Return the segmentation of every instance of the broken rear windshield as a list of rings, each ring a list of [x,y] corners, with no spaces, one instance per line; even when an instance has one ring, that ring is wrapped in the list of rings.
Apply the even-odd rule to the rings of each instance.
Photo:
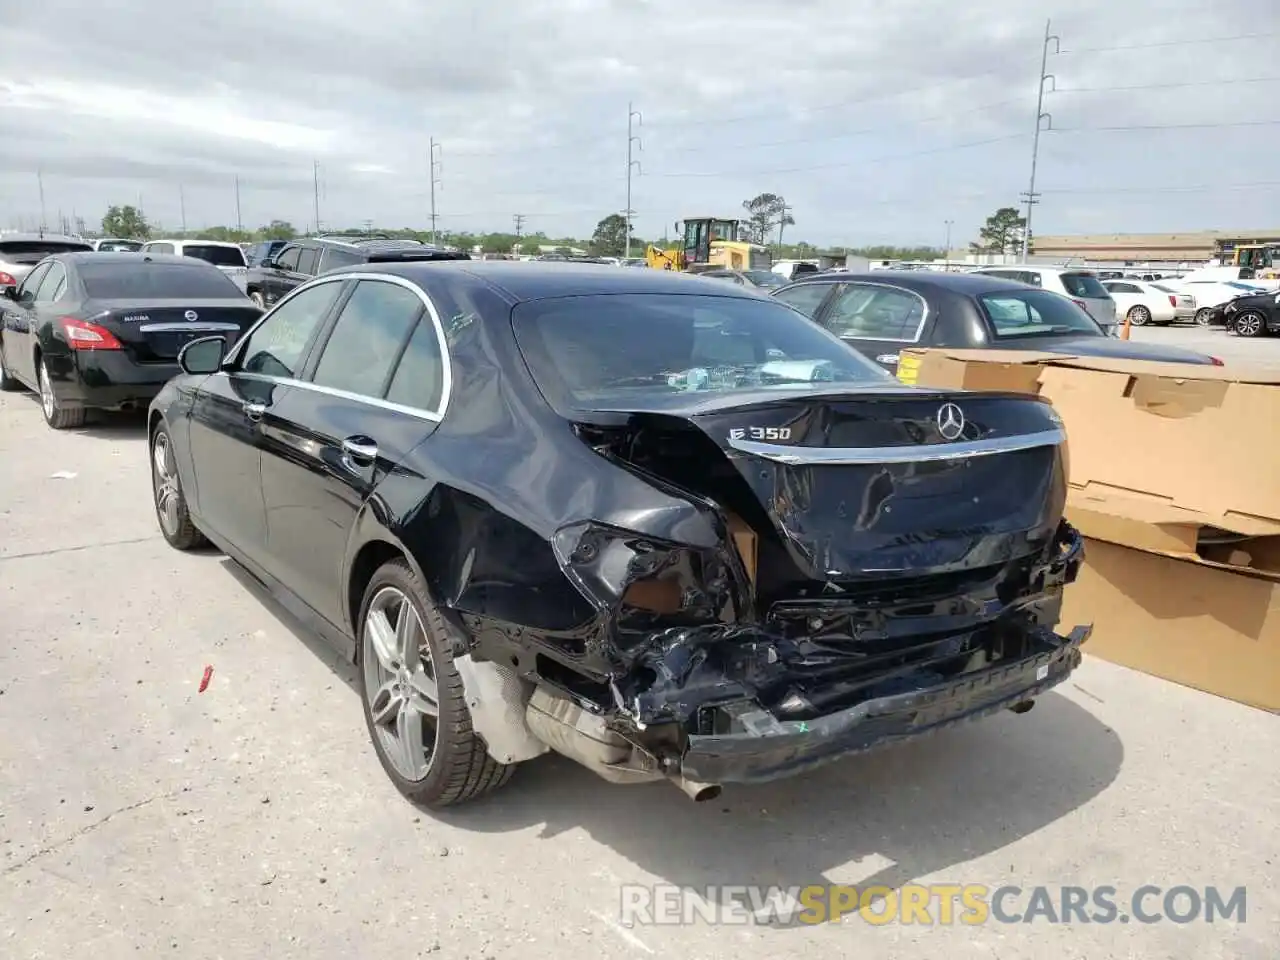
[[[815,384],[864,384],[876,387],[894,379],[884,370],[784,305],[761,299],[689,295],[620,294],[558,298],[522,303],[513,310],[513,323],[517,341],[538,386],[549,399],[568,396],[575,405],[689,391],[718,393]]]

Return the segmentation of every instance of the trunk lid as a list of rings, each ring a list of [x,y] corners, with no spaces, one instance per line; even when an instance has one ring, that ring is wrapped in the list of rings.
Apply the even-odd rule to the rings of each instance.
[[[749,502],[725,504],[760,532],[772,529],[802,575],[810,580],[834,582],[954,573],[999,565],[1041,551],[1056,531],[1065,501],[1065,435],[1049,404],[1033,397],[989,393],[971,394],[903,388],[896,390],[764,397],[754,393],[734,403],[723,397],[668,399],[643,413],[677,416],[693,424],[720,449],[750,490]]]
[[[191,340],[206,336],[223,335],[231,345],[262,315],[262,311],[250,301],[238,299],[189,301],[168,299],[143,301],[123,300],[95,300],[85,304],[84,318],[109,329],[120,341],[136,363],[174,363],[181,348]]]

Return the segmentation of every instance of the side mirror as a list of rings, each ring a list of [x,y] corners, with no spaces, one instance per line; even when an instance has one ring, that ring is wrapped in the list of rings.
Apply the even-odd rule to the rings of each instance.
[[[2,293],[3,297],[16,302],[18,299],[16,286],[3,286]]]
[[[225,337],[218,336],[197,339],[190,342],[181,349],[178,356],[178,364],[185,374],[204,375],[215,373],[221,366],[227,345]]]

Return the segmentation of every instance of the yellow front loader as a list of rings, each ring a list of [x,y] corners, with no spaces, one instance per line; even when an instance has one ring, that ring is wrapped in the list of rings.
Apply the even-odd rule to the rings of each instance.
[[[663,249],[651,244],[646,251],[646,260],[650,268],[681,271],[700,272],[709,269],[769,269],[772,262],[768,249],[761,245],[739,240],[740,220],[708,217],[696,217],[683,219],[683,243],[679,246]]]

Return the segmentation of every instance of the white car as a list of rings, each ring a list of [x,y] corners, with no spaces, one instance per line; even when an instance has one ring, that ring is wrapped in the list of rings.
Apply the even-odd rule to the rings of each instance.
[[[1109,336],[1118,336],[1116,304],[1093,270],[1050,267],[1031,264],[983,267],[972,272],[1021,282],[1066,296],[1087,312]]]
[[[1116,317],[1121,323],[1126,317],[1133,326],[1158,325],[1169,325],[1179,318],[1179,296],[1183,301],[1181,318],[1189,320],[1195,315],[1194,301],[1189,295],[1172,293],[1147,282],[1129,279],[1103,280],[1103,285],[1116,302]]]
[[[1179,292],[1189,294],[1195,298],[1196,308],[1194,316],[1195,322],[1202,326],[1210,325],[1214,309],[1240,296],[1267,292],[1264,287],[1236,280],[1219,281],[1210,279],[1188,279],[1184,280],[1178,287]]]
[[[1175,321],[1192,321],[1197,311],[1197,306],[1194,294],[1178,289],[1176,278],[1172,279],[1165,279],[1149,284],[1153,289],[1169,297],[1175,308]]]
[[[215,266],[230,278],[242,291],[247,293],[247,262],[243,248],[236,243],[209,240],[161,239],[149,241],[142,246],[140,253],[173,254],[204,260]]]

